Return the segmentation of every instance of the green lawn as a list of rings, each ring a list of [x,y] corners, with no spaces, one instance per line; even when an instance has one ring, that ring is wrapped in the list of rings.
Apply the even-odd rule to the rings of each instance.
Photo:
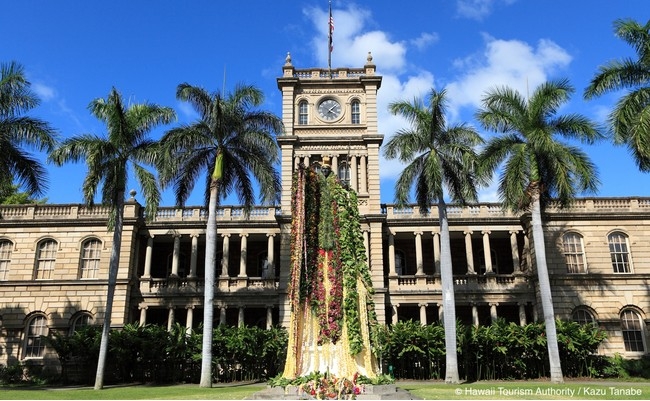
[[[432,400],[438,399],[487,400],[493,399],[510,400],[530,399],[535,400],[579,400],[583,399],[598,400],[623,399],[630,400],[650,400],[650,381],[634,382],[595,381],[570,381],[560,385],[553,385],[543,381],[488,382],[468,383],[457,385],[449,385],[439,382],[412,381],[398,382],[398,387],[408,390],[414,395],[423,399]],[[90,400],[189,399],[231,400],[242,399],[266,387],[264,383],[252,384],[238,384],[218,385],[210,389],[201,388],[194,384],[166,386],[142,385],[108,387],[98,392],[89,387],[77,388],[11,387],[0,388],[0,400],[18,400],[25,399],[36,400],[79,399]]]

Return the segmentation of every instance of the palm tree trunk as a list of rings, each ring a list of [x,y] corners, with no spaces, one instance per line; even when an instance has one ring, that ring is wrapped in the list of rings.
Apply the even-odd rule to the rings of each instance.
[[[550,283],[546,258],[545,246],[541,218],[541,210],[539,189],[535,188],[532,192],[532,230],[536,264],[538,275],[539,286],[545,325],[550,366],[551,381],[555,383],[563,383],[563,378],[557,340],[557,336],[555,320]]]
[[[111,323],[111,318],[118,271],[119,267],[120,252],[122,237],[124,209],[124,190],[117,194],[116,217],[113,234],[113,241],[109,264],[109,268],[108,285],[103,325],[94,389],[99,390],[103,388],[104,378],[108,348],[109,335]]]
[[[213,180],[211,184],[208,211],[206,234],[205,276],[204,281],[204,314],[203,323],[202,356],[200,387],[212,387],[212,344],[213,340],[214,292],[216,269],[216,253],[217,233],[216,214],[217,208],[218,190],[217,183]]]
[[[445,382],[450,384],[459,383],[458,362],[457,356],[456,323],[454,285],[450,241],[449,228],[447,216],[446,205],[443,199],[439,199],[438,204],[438,208],[440,227],[441,255],[440,253],[441,265],[441,279],[442,291],[443,317],[445,336],[446,370],[445,371]]]

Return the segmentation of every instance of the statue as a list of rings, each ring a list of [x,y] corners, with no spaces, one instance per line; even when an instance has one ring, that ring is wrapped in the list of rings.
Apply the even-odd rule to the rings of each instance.
[[[349,379],[361,375],[371,378],[377,377],[377,363],[373,353],[372,328],[378,323],[372,298],[373,290],[359,218],[356,192],[344,187],[331,171],[328,158],[324,157],[320,171],[312,167],[306,168],[301,164],[294,175],[292,190],[292,214],[290,280],[288,292],[291,308],[287,357],[283,377],[290,379],[316,372]]]

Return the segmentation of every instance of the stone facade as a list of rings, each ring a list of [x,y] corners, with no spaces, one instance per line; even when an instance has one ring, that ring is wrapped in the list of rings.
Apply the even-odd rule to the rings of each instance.
[[[379,321],[386,324],[411,319],[430,324],[441,320],[442,308],[439,257],[439,227],[436,206],[423,215],[416,206],[403,208],[379,203],[379,153],[383,138],[377,127],[376,95],[381,83],[370,56],[363,69],[294,69],[289,55],[277,84],[283,95],[284,133],[277,138],[282,152],[281,173],[284,186],[278,207],[256,207],[248,217],[240,206],[220,206],[217,218],[219,251],[215,297],[217,324],[271,326],[289,323],[287,296],[292,173],[299,163],[320,165],[328,157],[334,172],[359,194],[362,227],[373,281]],[[56,359],[37,339],[50,330],[66,332],[81,324],[103,321],[112,233],[107,231],[108,209],[81,205],[0,206],[0,364],[29,360],[44,361]],[[601,353],[636,357],[648,353],[650,305],[650,198],[580,198],[568,209],[547,208],[544,218],[544,230],[555,312],[558,318],[592,321],[609,332]],[[143,208],[133,197],[126,202],[125,223],[112,325],[115,329],[131,322],[170,325],[175,322],[196,329],[202,321],[206,214],[204,207],[160,208],[150,221],[143,219]],[[498,204],[483,203],[466,207],[448,206],[458,319],[468,324],[488,324],[498,317],[521,324],[542,319],[527,214],[517,215],[502,210]],[[319,105],[326,99],[336,100],[342,109],[336,117],[327,120],[318,111]]]

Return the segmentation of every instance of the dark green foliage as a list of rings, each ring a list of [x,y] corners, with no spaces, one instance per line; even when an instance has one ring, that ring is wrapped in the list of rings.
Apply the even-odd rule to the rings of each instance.
[[[464,326],[459,323],[457,329],[457,340],[460,376],[468,381],[485,380],[534,379],[549,376],[549,366],[546,339],[543,323],[534,323],[523,326],[498,319],[494,324],[487,326]],[[385,373],[392,367],[393,376],[399,379],[444,379],[445,366],[444,343],[444,327],[438,324],[422,326],[418,321],[398,322],[390,328],[385,328],[377,334],[383,346],[377,350]],[[595,354],[599,345],[605,338],[605,332],[592,325],[579,325],[573,322],[557,321],[557,327],[561,362],[567,377],[603,377],[622,376],[622,372],[630,371],[631,366],[639,366],[638,372],[642,370],[642,363],[630,363],[616,372],[610,359]]]
[[[163,326],[130,324],[119,330],[113,330],[110,335],[107,382],[112,383],[149,382],[166,383],[199,383],[202,333],[192,331],[188,333],[183,325],[175,324],[169,332]],[[462,379],[470,381],[484,380],[533,379],[548,377],[548,360],[543,323],[532,323],[524,326],[499,320],[489,326],[465,326],[459,323],[457,328],[458,338],[459,372]],[[249,380],[279,380],[287,350],[287,332],[278,326],[268,330],[255,327],[233,327],[221,325],[213,330],[213,381],[226,382]],[[376,326],[374,336],[378,341],[374,351],[382,365],[384,375],[392,372],[395,379],[415,379],[419,380],[442,379],[445,372],[444,329],[440,324],[422,325],[418,322],[406,321],[389,326]],[[567,377],[620,378],[639,377],[650,378],[650,356],[635,360],[597,355],[597,349],[605,338],[605,333],[596,326],[557,320],[558,339],[561,361]],[[82,327],[72,335],[53,333],[48,338],[48,345],[58,353],[62,368],[61,381],[67,384],[93,384],[101,333],[98,327]],[[0,384],[10,384],[39,379],[39,373],[20,364],[0,368]]]

